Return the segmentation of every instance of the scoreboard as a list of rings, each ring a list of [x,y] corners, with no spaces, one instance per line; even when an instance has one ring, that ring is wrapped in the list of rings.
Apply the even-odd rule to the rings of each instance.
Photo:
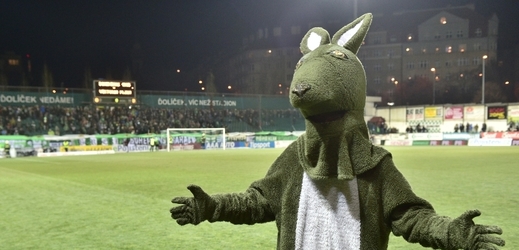
[[[125,103],[136,104],[136,90],[135,81],[126,81],[104,80],[93,80],[93,89],[94,93],[93,97],[94,99],[94,103]]]

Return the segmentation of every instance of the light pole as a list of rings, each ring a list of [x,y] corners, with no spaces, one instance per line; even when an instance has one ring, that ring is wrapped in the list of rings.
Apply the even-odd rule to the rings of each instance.
[[[390,130],[388,131],[391,131],[391,126],[390,128],[391,124],[391,107],[396,103],[392,102],[389,102],[387,103],[389,107],[389,125],[386,127]]]
[[[435,102],[435,86],[436,70],[435,68],[431,68],[431,72],[433,73],[432,83],[433,91],[433,99],[432,103],[434,106]]]
[[[487,55],[483,55],[482,59],[482,102],[480,103],[485,104],[485,62],[488,57]]]
[[[394,86],[392,86],[393,90],[392,95],[394,100],[395,98],[396,100],[395,94],[398,83],[398,82],[393,76],[390,80],[392,84],[393,82]]]

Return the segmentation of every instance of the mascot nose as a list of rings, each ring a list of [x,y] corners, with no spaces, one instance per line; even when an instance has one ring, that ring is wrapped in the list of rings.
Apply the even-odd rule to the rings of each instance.
[[[302,97],[307,91],[311,89],[311,86],[307,84],[301,83],[303,84],[296,84],[294,89],[291,92],[295,94],[299,97]]]

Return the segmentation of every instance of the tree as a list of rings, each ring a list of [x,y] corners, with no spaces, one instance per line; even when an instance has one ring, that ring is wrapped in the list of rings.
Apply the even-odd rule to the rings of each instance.
[[[86,67],[84,71],[83,88],[90,89],[93,87],[93,80],[91,71],[90,67]]]
[[[517,101],[519,101],[519,84],[516,83],[513,91],[514,100]]]
[[[46,63],[44,63],[43,68],[42,79],[43,87],[48,88],[53,88],[54,86],[54,82],[52,74],[48,67]]]
[[[25,89],[25,87],[28,87],[29,85],[29,79],[27,75],[23,72],[21,74],[21,87]]]
[[[400,82],[395,87],[394,96],[394,100],[397,105],[409,105],[432,104],[432,82],[424,78],[420,77],[415,77],[415,78],[408,80]]]
[[[485,103],[500,102],[508,102],[507,97],[500,84],[495,82],[485,82]],[[481,103],[482,99],[482,94],[481,89],[474,94],[472,102],[479,103]]]
[[[472,69],[474,70],[463,71],[442,79],[437,83],[437,87],[439,98],[439,103],[449,103],[453,104],[460,103],[467,103],[471,102],[475,94],[481,87],[481,77],[479,76],[480,70],[476,69]]]
[[[113,80],[113,77],[111,68],[107,68],[105,78],[107,80]]]
[[[0,86],[7,86],[8,84],[8,80],[6,75],[2,69],[0,67]]]
[[[122,80],[128,81],[132,81],[133,80],[131,71],[129,67],[126,67],[126,68],[123,74]]]
[[[209,72],[206,78],[205,83],[205,91],[210,94],[213,94],[218,92],[217,90],[214,82],[215,80],[214,73],[213,75],[212,71],[209,71]]]

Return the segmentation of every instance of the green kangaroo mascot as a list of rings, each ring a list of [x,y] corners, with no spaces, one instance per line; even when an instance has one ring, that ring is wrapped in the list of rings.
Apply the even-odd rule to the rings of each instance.
[[[374,250],[387,249],[390,232],[410,242],[437,249],[496,249],[506,243],[497,235],[503,232],[498,226],[476,225],[472,219],[481,213],[476,210],[471,210],[454,219],[438,215],[427,201],[415,195],[407,181],[394,165],[391,154],[384,149],[371,144],[363,115],[366,95],[366,79],[363,67],[356,55],[372,22],[372,14],[365,14],[341,29],[330,39],[328,32],[322,28],[312,28],[303,38],[300,47],[303,56],[297,64],[291,86],[290,103],[305,116],[306,131],[277,158],[263,179],[253,182],[244,193],[237,193],[209,195],[196,185],[188,186],[194,197],[175,197],[172,202],[181,205],[171,208],[171,216],[181,225],[192,224],[196,225],[206,220],[210,222],[227,221],[236,224],[251,224],[276,221],[278,232],[277,249],[337,249]]]

